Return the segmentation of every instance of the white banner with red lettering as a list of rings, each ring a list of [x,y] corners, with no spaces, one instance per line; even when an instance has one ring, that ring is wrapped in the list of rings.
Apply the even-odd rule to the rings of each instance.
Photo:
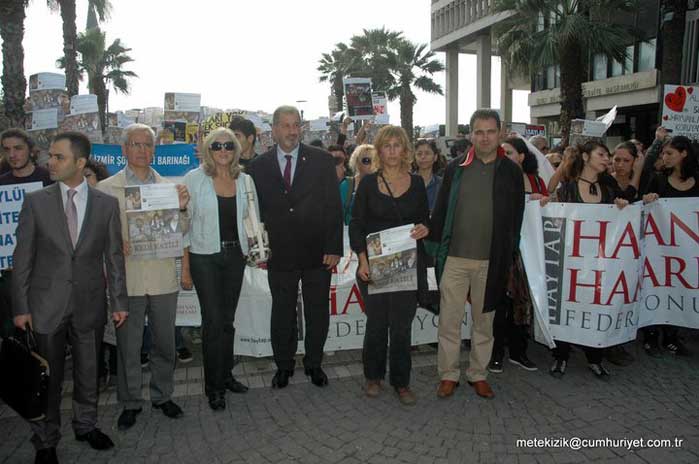
[[[535,200],[527,203],[521,243],[522,254],[536,310],[538,340],[545,343],[551,338],[593,347],[607,347],[635,339],[638,328],[656,324],[668,324],[699,329],[699,205],[695,199],[662,199],[650,205],[633,204],[619,211],[617,206],[562,203],[552,203],[542,208]]]
[[[366,321],[364,302],[355,281],[357,265],[357,256],[349,252],[347,229],[345,229],[345,254],[333,273],[329,297],[330,301],[330,320],[328,336],[325,346],[325,351],[335,351],[362,348]],[[272,355],[270,335],[270,324],[272,299],[265,270],[247,267],[245,271],[242,290],[235,316],[235,353],[239,355],[259,357]],[[419,307],[412,328],[412,344],[416,345],[437,342],[438,316]],[[195,291],[180,291],[178,299],[177,326],[199,326],[201,322],[200,310]],[[304,353],[303,299],[299,297],[298,308],[298,353]],[[470,332],[470,306],[466,304],[464,322],[462,326],[462,336],[467,339]],[[429,284],[436,289],[436,281]]]

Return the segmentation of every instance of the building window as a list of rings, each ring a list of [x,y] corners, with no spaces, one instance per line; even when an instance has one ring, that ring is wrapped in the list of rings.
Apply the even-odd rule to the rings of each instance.
[[[632,74],[634,71],[634,58],[635,46],[631,45],[626,48],[626,54],[627,54],[624,67],[624,74]]]
[[[602,54],[595,54],[593,57],[593,80],[597,80],[606,79],[608,76],[607,69],[607,65],[608,61],[606,55]]]
[[[641,42],[639,45],[638,70],[639,72],[651,70],[655,68],[656,42],[655,38],[645,42]]]
[[[546,72],[546,88],[551,89],[556,88],[560,86],[560,66],[551,66],[547,67]]]
[[[611,77],[615,77],[620,76],[624,74],[624,70],[622,64],[618,61],[616,60],[612,60],[611,71]]]

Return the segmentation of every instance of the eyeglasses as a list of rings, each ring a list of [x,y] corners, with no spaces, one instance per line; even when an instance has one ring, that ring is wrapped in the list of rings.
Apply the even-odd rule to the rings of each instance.
[[[372,163],[372,159],[367,157],[368,158],[361,158],[360,162],[364,165],[370,165]]]
[[[151,143],[132,142],[128,142],[128,144],[127,145],[133,148],[142,149],[149,149],[153,148],[153,144]]]
[[[229,142],[223,142],[225,143],[217,142],[213,142],[210,146],[210,150],[213,151],[219,151],[223,149],[227,150],[228,151],[234,151],[235,149],[235,143],[231,141]]]

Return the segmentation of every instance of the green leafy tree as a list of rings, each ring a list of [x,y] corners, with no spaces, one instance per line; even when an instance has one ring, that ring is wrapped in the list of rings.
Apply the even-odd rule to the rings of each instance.
[[[372,79],[372,87],[374,91],[387,93],[389,100],[399,100],[401,109],[401,125],[412,138],[413,131],[413,108],[417,98],[413,90],[415,88],[431,93],[443,94],[441,86],[432,79],[433,74],[444,70],[443,64],[435,58],[434,52],[429,51],[426,44],[416,45],[404,38],[401,33],[382,29],[364,29],[362,34],[353,36],[350,41],[350,45],[337,44],[333,51],[322,55],[318,69],[321,82],[331,82],[338,106],[342,106],[343,89],[342,77],[368,77]]]
[[[330,53],[323,53],[317,69],[320,73],[319,82],[329,82],[331,85],[331,91],[338,109],[342,109],[344,94],[343,78],[347,76],[351,68],[350,58],[351,54],[348,46],[343,43],[338,43]]]
[[[129,79],[138,76],[132,71],[123,69],[124,65],[134,60],[127,54],[132,50],[123,45],[120,39],[116,39],[106,48],[106,34],[97,28],[88,30],[78,35],[77,48],[79,53],[78,64],[81,78],[83,73],[87,74],[89,91],[97,96],[99,114],[102,130],[106,129],[106,116],[108,109],[109,92],[110,86],[115,92],[129,94]],[[64,68],[64,61],[62,57],[57,63],[58,67]]]
[[[0,0],[0,37],[2,41],[2,57],[3,61],[1,82],[2,86],[2,98],[7,124],[12,127],[23,127],[26,116],[24,108],[27,83],[25,76],[23,64],[24,58],[23,39],[27,0]]]
[[[417,98],[413,91],[414,87],[427,93],[443,95],[442,87],[434,81],[433,74],[444,71],[444,66],[441,61],[435,58],[435,53],[427,48],[427,44],[415,44],[403,39],[398,44],[394,63],[391,72],[393,76],[393,84],[389,87],[387,92],[389,100],[399,99],[400,109],[401,125],[412,140],[413,134],[413,111]]]
[[[67,90],[70,96],[79,94],[79,73],[77,61],[77,37],[76,14],[76,0],[47,0],[48,7],[55,11],[60,10],[62,21],[64,49],[64,58]],[[108,0],[89,0],[88,5],[88,18],[87,25],[88,29],[98,27],[98,17],[101,22],[106,19],[111,9],[111,5]]]
[[[592,55],[600,53],[624,64],[626,57],[626,47],[632,44],[640,35],[633,27],[615,22],[619,17],[632,14],[635,9],[635,0],[496,0],[494,7],[495,12],[514,11],[514,15],[502,22],[495,30],[498,46],[504,60],[516,71],[532,76],[551,65],[560,65],[561,114],[560,123],[562,142],[568,144],[571,119],[583,118],[585,114],[583,102],[582,83],[587,80],[589,60]]]

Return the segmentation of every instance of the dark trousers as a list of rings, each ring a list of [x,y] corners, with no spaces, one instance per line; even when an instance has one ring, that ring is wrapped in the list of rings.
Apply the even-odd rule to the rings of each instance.
[[[571,343],[555,340],[556,348],[553,349],[553,355],[556,360],[561,360],[568,361],[571,348]],[[602,361],[604,353],[604,349],[602,348],[582,347],[589,364],[600,364]]]
[[[387,356],[390,341],[390,371],[389,382],[395,388],[407,388],[410,382],[411,365],[411,344],[412,322],[415,316],[417,307],[416,291],[403,291],[369,295],[367,285],[359,280],[358,285],[365,304],[366,324],[362,355],[365,376],[367,380],[383,380],[386,372]]]
[[[642,329],[644,334],[644,342],[660,346],[660,333],[662,332],[663,337],[662,341],[663,345],[676,344],[678,341],[678,336],[679,328],[675,326],[663,325],[652,325],[654,326],[649,326]]]
[[[13,317],[11,299],[11,281],[12,271],[6,270],[2,270],[0,277],[0,337],[5,338],[10,336],[14,333]]]
[[[294,357],[296,352],[299,338],[297,307],[298,284],[300,280],[302,289],[305,330],[301,337],[304,341],[305,353],[303,363],[306,368],[321,367],[324,346],[328,335],[329,317],[329,296],[331,277],[331,272],[324,268],[289,271],[268,270],[268,280],[272,296],[271,339],[275,362],[279,370],[292,370],[295,365]]]
[[[514,324],[514,316],[513,312],[512,301],[509,297],[505,297],[505,302],[502,307],[498,307],[495,313],[493,328],[494,341],[492,355],[492,359],[501,361],[504,358],[505,346],[508,346],[510,358],[519,359],[521,356],[526,354],[528,333],[527,326],[519,326]]]
[[[74,384],[72,400],[73,419],[72,423],[75,433],[84,434],[95,428],[97,419],[98,383],[98,356],[104,330],[103,326],[96,329],[79,329],[75,327],[72,315],[68,315],[61,322],[54,332],[49,334],[35,333],[38,353],[48,361],[50,372],[48,391],[48,406],[45,420],[29,423],[34,434],[31,440],[36,449],[56,447],[61,437],[60,431],[61,425],[60,415],[61,393],[64,375],[65,353],[66,344],[70,343],[72,347],[73,377]]]
[[[190,253],[190,266],[192,279],[200,302],[202,321],[202,342],[205,390],[207,396],[225,391],[225,383],[232,375],[235,336],[234,321],[244,275],[245,260],[238,246],[224,248],[218,253],[207,255]]]

